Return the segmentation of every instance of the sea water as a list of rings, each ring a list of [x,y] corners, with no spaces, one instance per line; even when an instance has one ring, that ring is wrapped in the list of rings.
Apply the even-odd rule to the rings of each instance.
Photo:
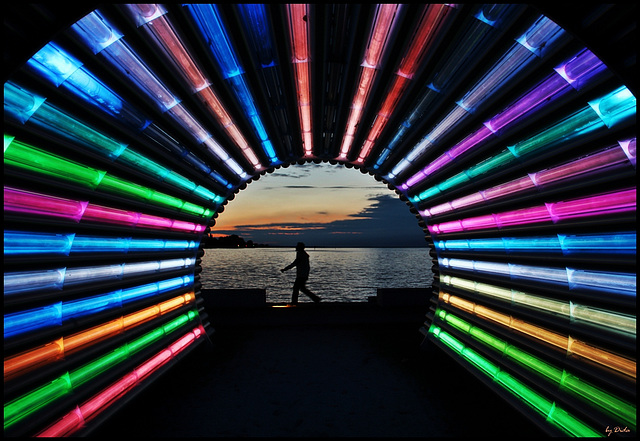
[[[428,247],[417,248],[306,248],[310,258],[311,272],[306,286],[327,302],[366,302],[370,296],[375,296],[378,288],[430,288],[433,281],[432,264]],[[283,273],[279,270],[294,261],[296,252],[293,248],[266,247],[268,248],[241,248],[237,249],[219,248],[205,249],[200,277],[203,289],[219,289],[223,288],[242,289],[257,288],[266,290],[267,302],[276,303],[291,301],[291,290],[295,277],[295,268]],[[299,302],[311,302],[308,297],[300,292]]]

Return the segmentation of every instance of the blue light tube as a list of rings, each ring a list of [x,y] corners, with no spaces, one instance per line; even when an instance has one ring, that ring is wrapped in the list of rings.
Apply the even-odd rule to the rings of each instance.
[[[478,83],[457,102],[457,107],[437,125],[435,129],[416,144],[409,154],[395,166],[387,176],[388,180],[393,180],[407,168],[414,160],[422,155],[436,142],[439,135],[446,132],[461,122],[465,117],[476,112],[481,105],[493,97],[495,93],[499,91],[516,75],[550,50],[560,41],[564,31],[549,19],[543,16],[538,19],[518,40],[484,76]]]
[[[81,62],[73,57],[53,42],[49,42],[27,62],[27,66],[37,73],[41,78],[48,81],[56,87],[62,86],[79,98],[115,118],[126,126],[136,131],[143,131],[151,122],[144,115],[119,96],[82,66]]]
[[[179,102],[178,98],[173,95],[168,89],[149,69],[142,60],[122,39],[117,39],[99,51],[114,68],[127,78],[158,107],[160,111],[175,120],[186,132],[200,143],[205,143],[211,136]],[[77,22],[71,27],[85,45],[92,47],[99,35],[111,35],[113,27],[96,11],[94,11]],[[248,179],[246,174],[236,162],[225,153],[221,157],[219,149],[210,150],[222,160],[235,173],[241,178]]]
[[[249,37],[250,41],[262,68],[272,67],[276,66],[277,61],[271,34],[270,22],[267,18],[267,12],[264,4],[235,4],[242,19],[245,24],[245,28]]]
[[[4,314],[4,339],[41,329],[56,326],[60,326],[65,322],[75,318],[83,317],[112,309],[120,308],[128,303],[164,293],[176,289],[188,287],[193,284],[193,275],[188,275],[130,288],[119,290],[104,294],[70,301],[63,301],[53,304],[9,314]]]
[[[9,256],[46,254],[67,255],[74,253],[119,253],[168,250],[179,251],[195,250],[197,246],[196,241],[153,239],[140,239],[128,237],[91,236],[79,235],[72,233],[53,233],[4,230],[4,254]]]
[[[193,268],[196,260],[192,258],[181,258],[164,260],[114,264],[108,265],[77,267],[65,267],[53,269],[47,269],[11,272],[4,272],[4,293],[5,297],[24,293],[56,291],[75,286],[88,283],[106,282],[112,280],[121,280],[125,278],[164,272],[173,270]]]
[[[530,281],[543,282],[565,287],[571,290],[582,289],[591,291],[604,292],[635,297],[636,287],[635,274],[629,273],[616,273],[568,268],[540,267],[508,263],[481,261],[439,257],[438,261],[441,267],[472,272],[478,274],[488,274],[508,277],[515,281]]]
[[[597,254],[605,255],[636,254],[636,232],[621,232],[617,233],[583,234],[527,237],[505,237],[474,239],[463,239],[439,240],[434,242],[434,246],[441,251],[480,251],[503,252],[508,254],[521,253],[553,253],[561,255]]]
[[[202,36],[205,40],[215,60],[222,75],[230,84],[237,100],[242,107],[245,115],[251,124],[257,137],[261,141],[267,155],[272,163],[279,161],[270,143],[266,143],[268,136],[261,120],[252,95],[244,77],[244,71],[236,55],[221,18],[216,4],[187,4],[186,6]]]
[[[100,53],[109,61],[111,65],[121,73],[123,77],[133,82],[139,90],[143,92],[158,108],[163,113],[180,102],[158,79],[148,68],[144,63],[122,40],[122,35],[96,10],[81,19],[71,26],[81,41],[96,54]],[[109,37],[108,44],[101,43],[105,36]],[[117,38],[111,37],[117,35]]]

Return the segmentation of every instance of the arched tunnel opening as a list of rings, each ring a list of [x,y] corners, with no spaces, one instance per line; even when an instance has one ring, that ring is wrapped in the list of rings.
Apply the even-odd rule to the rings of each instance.
[[[514,411],[538,433],[557,436],[635,436],[636,426],[635,5],[592,5],[568,10],[535,4],[250,4],[84,5],[65,11],[43,4],[5,5],[4,162],[4,302],[5,436],[85,436],[110,427],[135,400],[178,384],[177,373],[193,376],[226,334],[229,363],[251,362],[239,317],[207,304],[202,285],[203,239],[232,205],[228,203],[260,177],[291,165],[330,163],[368,174],[395,192],[413,214],[429,249],[434,277],[423,304],[404,309],[419,322],[406,329],[373,328],[366,337],[396,356],[417,339],[431,362],[421,384],[466,397],[476,383],[480,401]],[[294,312],[304,326],[328,308],[263,309],[253,320]],[[440,415],[454,427],[456,403],[439,396],[434,401],[451,407]],[[368,360],[382,371],[386,359],[366,345]],[[328,333],[312,336],[334,350],[338,347]],[[373,308],[379,317],[390,319],[395,310]],[[296,347],[272,332],[269,339],[282,339],[281,350]],[[505,414],[484,418],[487,429]],[[454,383],[473,379],[461,394]],[[370,418],[384,412],[382,404],[367,413]],[[441,370],[468,375],[437,376]],[[423,436],[447,436],[425,429]],[[387,403],[397,412],[402,402]]]

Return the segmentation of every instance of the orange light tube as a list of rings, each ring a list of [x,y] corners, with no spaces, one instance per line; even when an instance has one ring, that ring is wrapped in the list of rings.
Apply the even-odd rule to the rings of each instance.
[[[445,18],[451,11],[451,6],[442,4],[432,4],[427,6],[411,44],[405,56],[401,62],[391,87],[379,111],[376,119],[362,147],[359,155],[355,162],[360,164],[365,161],[387,123],[389,118],[409,84],[420,64],[428,52],[441,25]]]
[[[4,358],[4,382],[18,377],[35,369],[64,358],[66,356],[88,347],[131,328],[178,308],[195,300],[195,295],[192,291],[161,303],[110,321],[66,337],[62,337],[54,341],[35,348],[29,349],[18,354]]]
[[[482,318],[489,320],[552,345],[566,351],[568,356],[574,355],[588,359],[596,363],[636,379],[636,361],[629,359],[575,339],[569,335],[562,335],[531,324],[525,321],[504,314],[454,295],[440,291],[439,300]]]
[[[375,76],[385,50],[400,5],[396,4],[382,4],[377,6],[376,14],[361,69],[360,75],[359,84],[352,102],[351,110],[348,119],[339,155],[339,159],[346,159],[352,146],[356,130],[360,123],[360,119],[365,105],[374,82]]]

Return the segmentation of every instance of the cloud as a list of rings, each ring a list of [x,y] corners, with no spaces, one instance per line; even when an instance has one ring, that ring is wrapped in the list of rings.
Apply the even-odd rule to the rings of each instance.
[[[237,234],[247,240],[277,246],[292,246],[297,241],[303,241],[309,246],[344,247],[359,247],[370,246],[391,247],[424,246],[424,240],[425,234],[418,224],[418,220],[409,210],[407,205],[396,197],[388,194],[381,194],[369,198],[370,204],[360,212],[351,215],[346,219],[323,223],[314,222],[310,223],[276,223],[256,225],[239,225],[232,231],[215,230],[217,234]]]

